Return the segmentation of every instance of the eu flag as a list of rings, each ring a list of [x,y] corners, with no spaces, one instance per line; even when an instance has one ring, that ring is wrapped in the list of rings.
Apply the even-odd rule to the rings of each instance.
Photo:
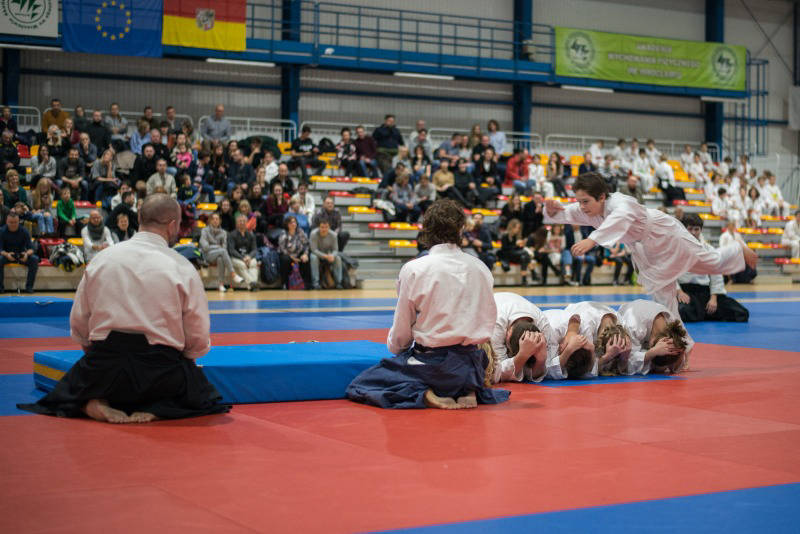
[[[162,30],[163,4],[162,0],[62,0],[62,25],[63,47],[64,51],[104,54],[160,57],[162,53]]]

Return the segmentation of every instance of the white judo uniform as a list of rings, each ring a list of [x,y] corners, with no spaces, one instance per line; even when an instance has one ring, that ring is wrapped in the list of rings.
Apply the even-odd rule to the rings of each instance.
[[[497,311],[496,320],[490,341],[494,354],[495,360],[493,382],[531,380],[537,382],[541,381],[549,372],[551,365],[560,368],[558,349],[559,340],[543,312],[538,307],[518,294],[507,292],[494,293],[494,300]],[[506,336],[508,327],[520,318],[530,318],[545,338],[547,342],[547,358],[545,366],[547,371],[540,377],[525,376],[526,371],[530,375],[530,368],[526,368],[519,373],[515,373],[515,368],[513,359],[514,355],[509,355],[506,346]]]
[[[652,367],[651,362],[645,362],[645,355],[651,334],[653,321],[661,313],[666,314],[668,322],[675,320],[681,321],[678,312],[673,313],[659,303],[641,299],[637,299],[631,302],[623,304],[618,311],[621,324],[626,328],[631,337],[631,351],[626,369],[621,369],[624,373],[629,375],[640,374],[645,375],[649,373]],[[685,362],[684,367],[688,366],[690,353],[694,345],[693,339],[687,333],[687,342]]]
[[[602,319],[607,315],[611,315],[616,319],[617,323],[621,324],[620,318],[616,311],[606,305],[597,302],[585,301],[568,305],[564,310],[568,315],[578,315],[581,319],[580,334],[586,337],[588,341],[594,345],[596,340]]]
[[[577,314],[581,319],[581,326],[578,332],[593,341],[594,336],[587,336],[587,331],[592,329],[590,325],[583,325],[583,317],[578,313],[570,312],[565,309],[550,309],[543,312],[555,334],[556,338],[559,342],[565,337],[568,329],[570,318]],[[547,373],[547,377],[551,379],[564,379],[569,378],[567,371],[561,367],[559,358],[554,366],[548,366]],[[598,376],[598,361],[595,357],[592,369],[580,378],[592,378]]]
[[[589,216],[582,212],[579,203],[574,203],[550,217],[545,209],[544,223],[575,224],[592,226],[596,229],[587,237],[604,247],[610,248],[620,241],[631,251],[632,260],[639,271],[639,280],[648,294],[656,301],[667,307],[673,315],[678,316],[677,292],[678,286],[676,281],[682,273],[689,271],[699,274],[731,274],[741,272],[745,267],[744,255],[740,246],[735,244],[713,251],[706,250],[685,228],[676,218],[657,210],[645,208],[633,198],[619,193],[613,193],[606,198],[604,214],[600,216]]]
[[[792,218],[785,226],[781,241],[782,244],[790,247],[791,251],[791,255],[794,259],[800,257],[800,226],[798,223],[797,218]]]

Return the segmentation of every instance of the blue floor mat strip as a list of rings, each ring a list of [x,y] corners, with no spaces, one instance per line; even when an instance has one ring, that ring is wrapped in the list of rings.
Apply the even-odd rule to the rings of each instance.
[[[26,374],[16,374],[0,375],[0,416],[25,415],[33,415],[29,412],[21,411],[16,408],[16,403],[34,403],[45,394],[43,391],[36,389],[32,375],[28,373]]]
[[[800,484],[795,483],[640,502],[493,519],[482,520],[390,531],[425,534],[464,534],[494,532],[512,533],[553,532],[590,532],[594,534],[646,533],[654,532],[673,533],[684,532],[713,534],[756,533],[782,534],[798,532],[797,505],[800,501]]]
[[[588,379],[570,380],[544,380],[538,383],[528,382],[532,384],[547,387],[563,387],[604,385],[618,383],[626,383],[645,382],[669,380],[682,380],[682,377],[656,374],[650,374],[643,376],[636,375],[634,376],[624,376],[600,377]]]
[[[24,296],[12,296],[10,297],[0,297],[0,318],[20,317],[29,317],[33,318],[44,317],[68,317],[72,306],[72,298]]]

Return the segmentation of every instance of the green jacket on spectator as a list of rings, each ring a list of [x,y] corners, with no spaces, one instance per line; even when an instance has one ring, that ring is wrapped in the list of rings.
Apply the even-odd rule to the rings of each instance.
[[[57,216],[59,220],[65,222],[65,223],[77,218],[75,205],[73,199],[66,200],[68,201],[60,200],[57,203]]]

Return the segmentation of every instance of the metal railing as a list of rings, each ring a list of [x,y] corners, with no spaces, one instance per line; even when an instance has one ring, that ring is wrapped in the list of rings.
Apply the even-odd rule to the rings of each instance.
[[[42,113],[38,108],[31,106],[8,106],[11,110],[12,117],[17,120],[17,127],[20,132],[25,132],[32,129],[36,131],[40,130],[42,122]]]
[[[273,137],[279,142],[286,141],[291,141],[297,137],[297,126],[295,122],[290,120],[263,118],[237,117],[225,116],[230,121],[232,129],[232,139],[240,140],[253,135],[267,135]],[[206,115],[200,117],[198,121],[198,132],[202,132],[204,122],[210,120],[210,116]]]
[[[604,142],[605,151],[611,150],[616,144],[618,138],[601,136],[584,136],[565,134],[549,134],[545,137],[544,146],[547,150],[555,150],[569,154],[581,154],[589,149],[591,145],[600,140]],[[693,147],[699,147],[701,141],[685,141],[654,139],[655,145],[658,150],[670,157],[677,157],[682,153],[684,148],[687,144]],[[719,146],[714,143],[707,143],[709,153],[714,161],[719,161],[720,151]],[[639,137],[640,147],[644,147],[646,137]]]

